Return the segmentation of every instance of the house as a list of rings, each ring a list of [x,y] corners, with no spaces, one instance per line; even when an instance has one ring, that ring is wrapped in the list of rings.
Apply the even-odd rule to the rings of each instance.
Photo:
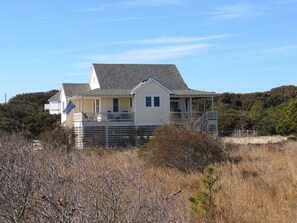
[[[44,105],[44,110],[49,111],[49,114],[61,114],[61,107],[60,92],[58,92],[50,98],[48,100],[49,103]]]
[[[175,65],[159,64],[92,64],[88,83],[77,84],[71,83],[66,83],[62,84],[60,99],[62,108],[61,121],[63,125],[74,129],[76,138],[76,146],[81,149],[89,147],[102,146],[135,145],[142,144],[151,138],[155,127],[165,124],[188,124],[203,131],[217,132],[217,112],[213,111],[213,98],[216,93],[189,89],[184,81]]]

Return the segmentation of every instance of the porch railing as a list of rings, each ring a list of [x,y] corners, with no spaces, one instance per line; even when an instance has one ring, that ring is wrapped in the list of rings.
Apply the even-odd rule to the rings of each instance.
[[[132,112],[127,112],[123,111],[125,112],[107,112],[89,113],[78,113],[74,114],[74,118],[73,116],[74,121],[87,122],[102,122],[106,121],[123,122],[132,122],[134,119],[134,113]]]
[[[171,122],[178,122],[183,120],[196,119],[197,119],[203,116],[204,112],[171,112],[170,119],[171,117]]]
[[[218,115],[217,111],[208,111],[206,112],[190,112],[192,113],[186,112],[172,112],[171,115],[171,123],[176,124],[185,124],[197,129],[200,131],[217,132],[218,130]]]

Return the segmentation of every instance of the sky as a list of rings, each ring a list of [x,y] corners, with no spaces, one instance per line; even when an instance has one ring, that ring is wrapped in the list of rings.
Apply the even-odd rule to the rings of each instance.
[[[77,0],[23,0],[0,1],[0,103],[4,102],[6,93],[8,99],[20,93],[38,92],[61,88],[61,83],[87,83],[92,63],[134,63],[175,64],[183,77],[189,88],[220,93],[225,92],[243,93],[269,90],[282,85],[297,85],[297,0],[250,0],[240,1],[214,0],[210,1],[188,0]]]

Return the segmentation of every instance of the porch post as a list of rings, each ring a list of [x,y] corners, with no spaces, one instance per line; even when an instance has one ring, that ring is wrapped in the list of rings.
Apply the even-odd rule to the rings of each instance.
[[[203,98],[204,105],[203,110],[203,112],[206,112],[206,109],[205,98]]]
[[[84,97],[83,96],[81,97],[82,103],[81,113],[84,113]]]
[[[211,97],[212,101],[212,111],[214,111],[214,97],[213,96]]]
[[[192,97],[190,97],[190,116],[192,119]]]

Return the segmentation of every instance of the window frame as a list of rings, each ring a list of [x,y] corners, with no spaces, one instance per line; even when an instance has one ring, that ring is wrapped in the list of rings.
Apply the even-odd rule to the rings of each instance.
[[[151,108],[153,104],[152,101],[152,96],[145,96],[145,107],[147,108]],[[149,105],[148,106],[148,102],[151,104]],[[151,100],[149,101],[146,100],[149,99]]]
[[[147,108],[160,108],[161,106],[161,96],[157,95],[151,96],[147,96],[147,94],[144,98],[144,107]],[[158,98],[159,100],[159,104],[157,107],[155,104],[155,98]],[[147,98],[150,98],[150,106],[147,106]]]
[[[154,106],[152,107],[160,107],[161,105],[160,100],[160,96],[153,96],[153,100],[154,98],[153,103]],[[156,100],[154,99],[158,98],[158,106],[156,106]]]

